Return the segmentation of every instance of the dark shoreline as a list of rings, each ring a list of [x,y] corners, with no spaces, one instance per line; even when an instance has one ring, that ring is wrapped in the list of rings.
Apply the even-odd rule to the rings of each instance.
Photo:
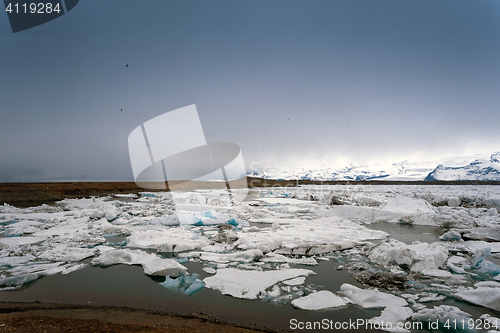
[[[85,305],[65,304],[34,302],[0,302],[0,332],[81,332],[85,331],[100,332],[239,332],[243,333],[258,332],[270,332],[277,333],[286,331],[261,327],[228,323],[200,313],[194,313],[185,315],[124,307]]]
[[[46,203],[51,203],[68,198],[79,198],[93,196],[102,196],[114,194],[120,194],[137,193],[149,191],[165,191],[163,190],[149,190],[139,187],[135,182],[42,182],[38,183],[32,182],[30,183],[0,183],[0,205],[5,203],[21,207],[36,206]],[[302,185],[500,185],[500,181],[394,181],[374,180],[352,181],[323,181],[301,180],[277,180],[247,177],[246,184],[249,188],[274,187],[296,187]],[[220,189],[224,189],[226,186],[224,182],[169,181],[170,190]],[[230,182],[231,188],[242,188],[245,184],[244,178]]]

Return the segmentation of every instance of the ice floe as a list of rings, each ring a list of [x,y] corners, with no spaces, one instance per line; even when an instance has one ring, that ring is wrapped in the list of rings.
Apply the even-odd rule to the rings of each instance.
[[[454,297],[481,306],[487,311],[498,311],[500,239],[499,190],[494,186],[413,186],[409,185],[361,186],[346,185],[342,186],[304,186],[292,188],[254,189],[255,200],[247,202],[232,201],[220,190],[189,191],[176,193],[145,192],[140,195],[119,195],[81,199],[66,199],[53,206],[18,208],[7,205],[0,206],[0,289],[16,289],[45,275],[70,273],[89,265],[105,266],[117,264],[141,265],[145,274],[166,277],[161,286],[190,295],[206,287],[237,298],[263,300],[278,304],[291,304],[297,308],[312,310],[352,303],[365,308],[384,308],[382,314],[371,321],[390,322],[393,327],[406,320],[414,309],[413,320],[425,318],[470,318],[451,307],[426,308],[430,303]],[[322,271],[321,261],[332,261],[362,284],[379,290],[358,288],[344,283],[337,295],[308,283],[307,276]],[[407,225],[432,225],[441,236],[439,241],[418,242],[418,234],[412,244],[404,243],[375,228],[378,221],[394,222]],[[188,261],[198,263],[209,276],[202,280],[195,274],[190,274],[182,264]],[[368,229],[362,224],[374,224]]]
[[[307,296],[296,299],[291,302],[292,306],[293,306],[299,309],[308,310],[320,310],[330,308],[334,308],[339,307],[347,305],[345,301],[342,297],[340,297],[329,291],[323,290],[311,294]]]
[[[160,258],[156,255],[139,250],[113,249],[106,250],[102,247],[100,247],[100,251],[105,251],[91,261],[93,265],[108,266],[116,264],[139,265],[143,267],[145,274],[157,276],[167,276],[176,277],[182,272],[186,271],[186,267],[171,259],[166,259]]]
[[[266,289],[281,281],[288,280],[300,276],[307,276],[315,273],[313,271],[305,269],[288,269],[269,271],[248,271],[231,268],[226,268],[222,269],[218,269],[215,275],[208,277],[203,280],[207,288],[218,290],[225,295],[230,295],[237,298],[252,299],[256,299],[260,293],[264,293]]]
[[[400,306],[404,306],[408,305],[407,301],[403,298],[394,295],[381,292],[376,290],[364,289],[359,288],[346,283],[341,285],[339,294],[344,297],[347,298],[354,303],[364,308],[384,308],[391,305]]]

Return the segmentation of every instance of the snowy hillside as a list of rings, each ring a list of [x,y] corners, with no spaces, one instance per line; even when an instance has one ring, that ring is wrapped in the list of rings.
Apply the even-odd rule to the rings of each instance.
[[[442,165],[441,164],[426,177],[425,180],[500,180],[500,152],[496,152],[488,159],[478,159],[467,165],[459,167],[454,167]]]
[[[423,161],[410,161],[406,160],[401,162],[375,165],[350,165],[343,168],[333,168],[323,165],[315,169],[299,167],[274,167],[261,170],[256,170],[247,175],[267,179],[276,179],[293,180],[297,179],[308,180],[322,180],[326,181],[335,180],[382,180],[405,181],[432,180],[500,180],[500,151],[491,155],[479,154],[468,156],[464,156],[439,160]]]

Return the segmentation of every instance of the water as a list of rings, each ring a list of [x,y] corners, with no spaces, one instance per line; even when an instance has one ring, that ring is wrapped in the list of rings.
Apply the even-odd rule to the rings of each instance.
[[[381,310],[366,310],[353,306],[323,311],[305,311],[294,309],[290,304],[284,305],[276,305],[263,300],[241,300],[222,295],[217,291],[205,288],[192,296],[187,296],[162,287],[158,282],[163,282],[164,278],[152,278],[144,275],[141,267],[137,266],[115,265],[107,268],[89,267],[67,275],[58,274],[41,278],[34,283],[20,290],[0,292],[0,301],[25,302],[37,301],[54,303],[103,305],[110,306],[122,306],[183,314],[194,313],[202,313],[216,317],[221,320],[230,322],[284,329],[289,329],[291,318],[300,321],[320,321],[324,319],[336,321],[343,321],[347,318],[361,318],[368,319],[380,314]],[[323,261],[314,269],[319,275],[307,278],[306,282],[331,287],[337,290],[343,280],[347,280],[351,283],[358,285],[346,272],[336,270],[336,263]],[[201,279],[209,275],[202,270],[203,265],[196,263],[185,263],[190,273],[199,273]]]
[[[67,275],[58,274],[41,278],[19,290],[11,291],[0,291],[0,301],[25,302],[35,301],[67,304],[121,306],[182,314],[201,313],[216,317],[223,321],[290,330],[290,321],[305,322],[342,322],[373,318],[380,315],[382,309],[365,309],[352,305],[331,310],[309,311],[295,309],[289,304],[275,304],[265,300],[243,300],[223,295],[218,291],[205,288],[199,292],[189,296],[164,288],[159,284],[164,278],[146,276],[140,266],[115,265],[106,268],[96,267],[88,267]],[[340,260],[319,261],[318,266],[289,265],[294,268],[302,268],[314,270],[317,274],[306,278],[306,284],[317,290],[339,291],[341,284],[346,283],[365,288],[354,279],[353,275],[345,270],[337,270],[337,266],[346,262]],[[365,226],[371,229],[383,230],[389,233],[391,237],[410,244],[414,241],[431,242],[438,241],[444,229],[436,227],[387,223],[373,223]],[[486,313],[500,318],[500,313],[451,298],[438,302],[426,303],[429,308],[443,304],[456,306],[472,315],[475,319]],[[198,273],[202,279],[210,275],[202,270],[203,265],[195,262],[184,263],[190,274]],[[107,237],[108,242],[115,243],[122,242],[125,238],[121,236]],[[489,260],[499,263],[500,259],[490,257]],[[367,331],[363,329],[356,332]]]
[[[370,229],[375,230],[380,230],[389,233],[391,238],[401,241],[407,244],[411,244],[415,241],[425,242],[430,244],[437,241],[440,241],[439,237],[447,231],[440,227],[420,225],[416,225],[399,223],[381,222],[377,222],[379,223],[364,224],[364,226]]]

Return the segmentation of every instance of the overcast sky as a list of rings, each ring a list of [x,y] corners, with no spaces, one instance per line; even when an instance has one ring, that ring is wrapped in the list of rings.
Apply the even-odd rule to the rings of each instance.
[[[82,174],[89,180],[133,180],[127,144],[128,135],[140,124],[165,112],[196,103],[207,141],[228,141],[240,145],[247,165],[319,165],[342,166],[351,163],[370,163],[500,151],[500,1],[496,0],[380,0],[229,0],[225,1],[153,0],[84,0],[62,17],[28,30],[12,33],[6,13],[0,13],[0,181],[79,180]]]

